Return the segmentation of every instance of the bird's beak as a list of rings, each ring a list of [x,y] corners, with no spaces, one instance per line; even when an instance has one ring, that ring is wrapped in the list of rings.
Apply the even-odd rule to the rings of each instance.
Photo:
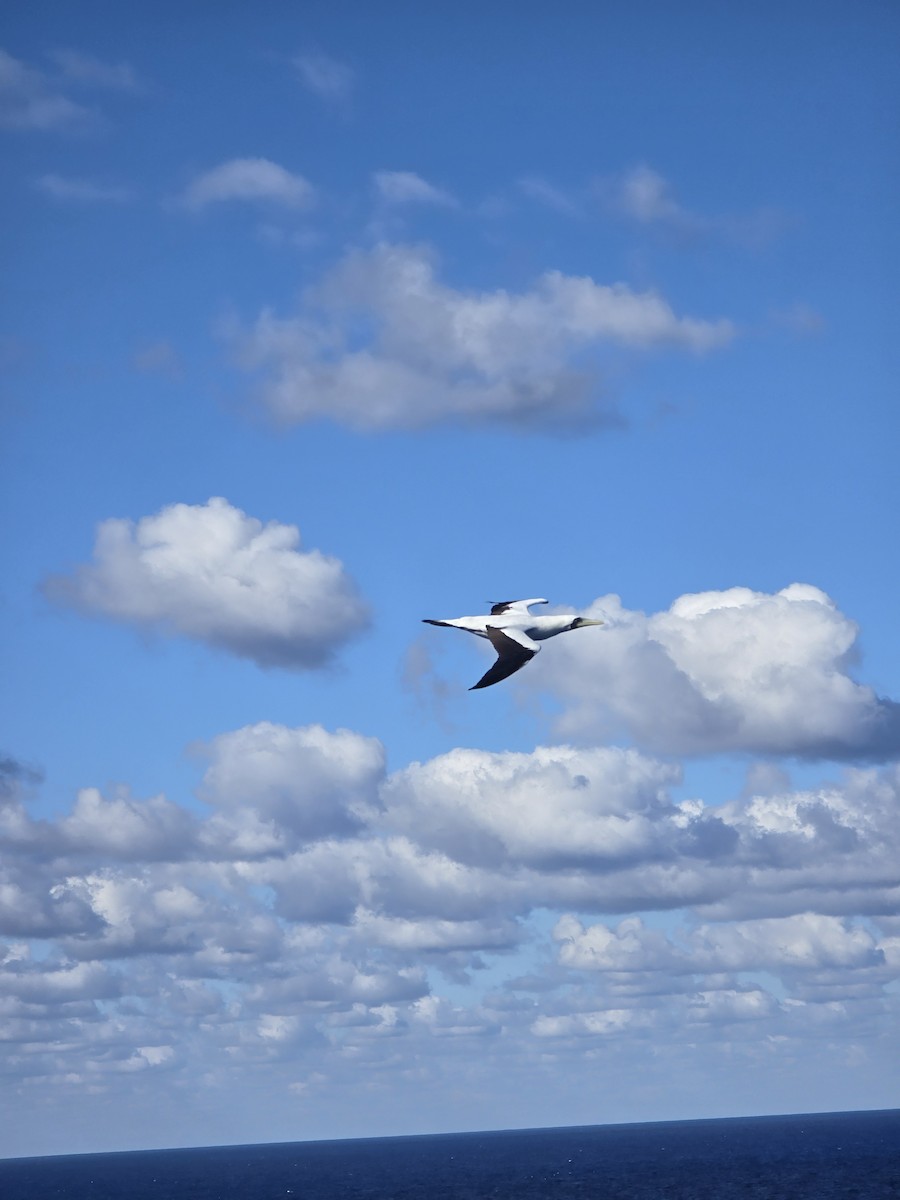
[[[580,627],[591,625],[602,625],[606,623],[602,620],[599,620],[583,618],[582,617],[579,628]]]

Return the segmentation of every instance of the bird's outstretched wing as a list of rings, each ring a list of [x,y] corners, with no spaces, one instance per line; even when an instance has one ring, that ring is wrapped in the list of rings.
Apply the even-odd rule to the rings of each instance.
[[[527,615],[529,608],[534,605],[541,604],[547,604],[548,600],[540,598],[533,599],[511,600],[500,602],[489,602],[492,606],[490,610],[490,615],[511,614],[520,613],[523,615]]]
[[[475,690],[489,686],[505,679],[520,669],[530,661],[540,649],[540,645],[519,629],[510,629],[502,630],[489,625],[486,629],[486,634],[497,652],[498,658],[494,664],[470,690]]]

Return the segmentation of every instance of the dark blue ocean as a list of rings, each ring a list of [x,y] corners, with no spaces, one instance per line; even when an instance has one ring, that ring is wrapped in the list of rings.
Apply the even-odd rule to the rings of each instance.
[[[57,1197],[98,1200],[160,1200],[164,1197],[255,1200],[459,1200],[591,1197],[600,1200],[829,1200],[834,1196],[878,1200],[900,1197],[900,1110],[747,1118],[222,1147],[0,1160],[0,1196],[5,1200],[46,1200]]]

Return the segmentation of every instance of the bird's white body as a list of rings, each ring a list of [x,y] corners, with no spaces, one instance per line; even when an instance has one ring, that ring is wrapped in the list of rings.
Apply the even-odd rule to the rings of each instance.
[[[536,616],[529,612],[530,606],[549,603],[545,598],[528,599],[495,603],[489,614],[468,616],[449,619],[426,619],[426,623],[458,628],[491,641],[498,653],[498,660],[494,665],[471,690],[491,685],[507,677],[525,665],[540,649],[539,642],[569,630],[589,625],[601,625],[601,621],[567,615]]]
[[[573,619],[571,615],[536,616],[529,614],[527,620],[523,621],[517,616],[499,614],[495,616],[486,615],[468,616],[453,619],[441,620],[441,624],[463,629],[478,636],[488,638],[487,626],[504,630],[517,630],[535,641],[544,640],[571,628]]]

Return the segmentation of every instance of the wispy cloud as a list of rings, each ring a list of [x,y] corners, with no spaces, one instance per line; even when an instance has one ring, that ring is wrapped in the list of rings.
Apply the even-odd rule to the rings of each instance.
[[[823,315],[811,306],[802,302],[797,302],[784,309],[776,310],[770,314],[770,321],[774,325],[798,336],[812,337],[820,334],[825,330],[827,323]]]
[[[315,195],[314,187],[303,177],[266,158],[236,158],[223,163],[195,177],[188,185],[179,200],[183,207],[197,211],[213,204],[232,201],[249,202],[262,202],[295,209],[306,209],[313,203]]]
[[[623,213],[642,223],[670,223],[685,227],[693,227],[701,222],[699,218],[689,213],[675,200],[671,184],[657,172],[645,165],[640,165],[625,173],[618,182],[617,199]]]
[[[38,131],[79,132],[103,126],[103,119],[97,109],[72,99],[70,91],[101,91],[138,94],[143,88],[134,69],[125,62],[110,64],[91,56],[69,49],[53,50],[49,56],[56,66],[56,71],[46,71],[17,59],[0,48],[0,126],[11,130]]]
[[[128,62],[108,63],[89,55],[70,49],[63,48],[51,51],[50,56],[57,64],[65,79],[77,84],[92,88],[135,93],[142,91],[142,85],[134,68]]]
[[[403,661],[401,679],[403,686],[411,695],[420,709],[432,713],[445,730],[452,726],[446,713],[453,694],[453,687],[437,670],[432,657],[432,641],[422,636],[409,645]]]
[[[768,245],[783,232],[788,223],[786,214],[773,208],[764,207],[745,212],[707,214],[685,206],[679,199],[675,187],[671,181],[647,164],[639,164],[618,175],[608,176],[594,181],[594,191],[609,211],[648,228],[656,228],[686,238],[713,236],[754,249]]]
[[[163,339],[144,345],[134,353],[132,364],[136,370],[142,373],[161,375],[170,379],[180,379],[183,374],[183,364],[180,356],[170,341]]]
[[[355,84],[355,73],[351,67],[320,51],[309,51],[295,57],[292,61],[304,85],[322,100],[333,105],[346,105],[351,98]]]
[[[29,66],[0,48],[0,126],[13,130],[28,131],[75,131],[85,128],[97,120],[97,114],[91,109],[72,100],[40,70]]]
[[[418,204],[426,204],[455,207],[457,203],[456,199],[447,191],[429,183],[420,176],[412,172],[383,170],[373,173],[373,184],[377,195],[384,203],[395,205]]]
[[[527,197],[566,216],[575,216],[581,213],[581,206],[561,190],[539,176],[524,176],[517,181],[518,188]]]
[[[45,194],[58,201],[90,204],[95,203],[122,203],[131,199],[133,194],[129,188],[123,186],[100,184],[84,179],[62,176],[51,173],[39,177],[36,181],[36,187]]]

